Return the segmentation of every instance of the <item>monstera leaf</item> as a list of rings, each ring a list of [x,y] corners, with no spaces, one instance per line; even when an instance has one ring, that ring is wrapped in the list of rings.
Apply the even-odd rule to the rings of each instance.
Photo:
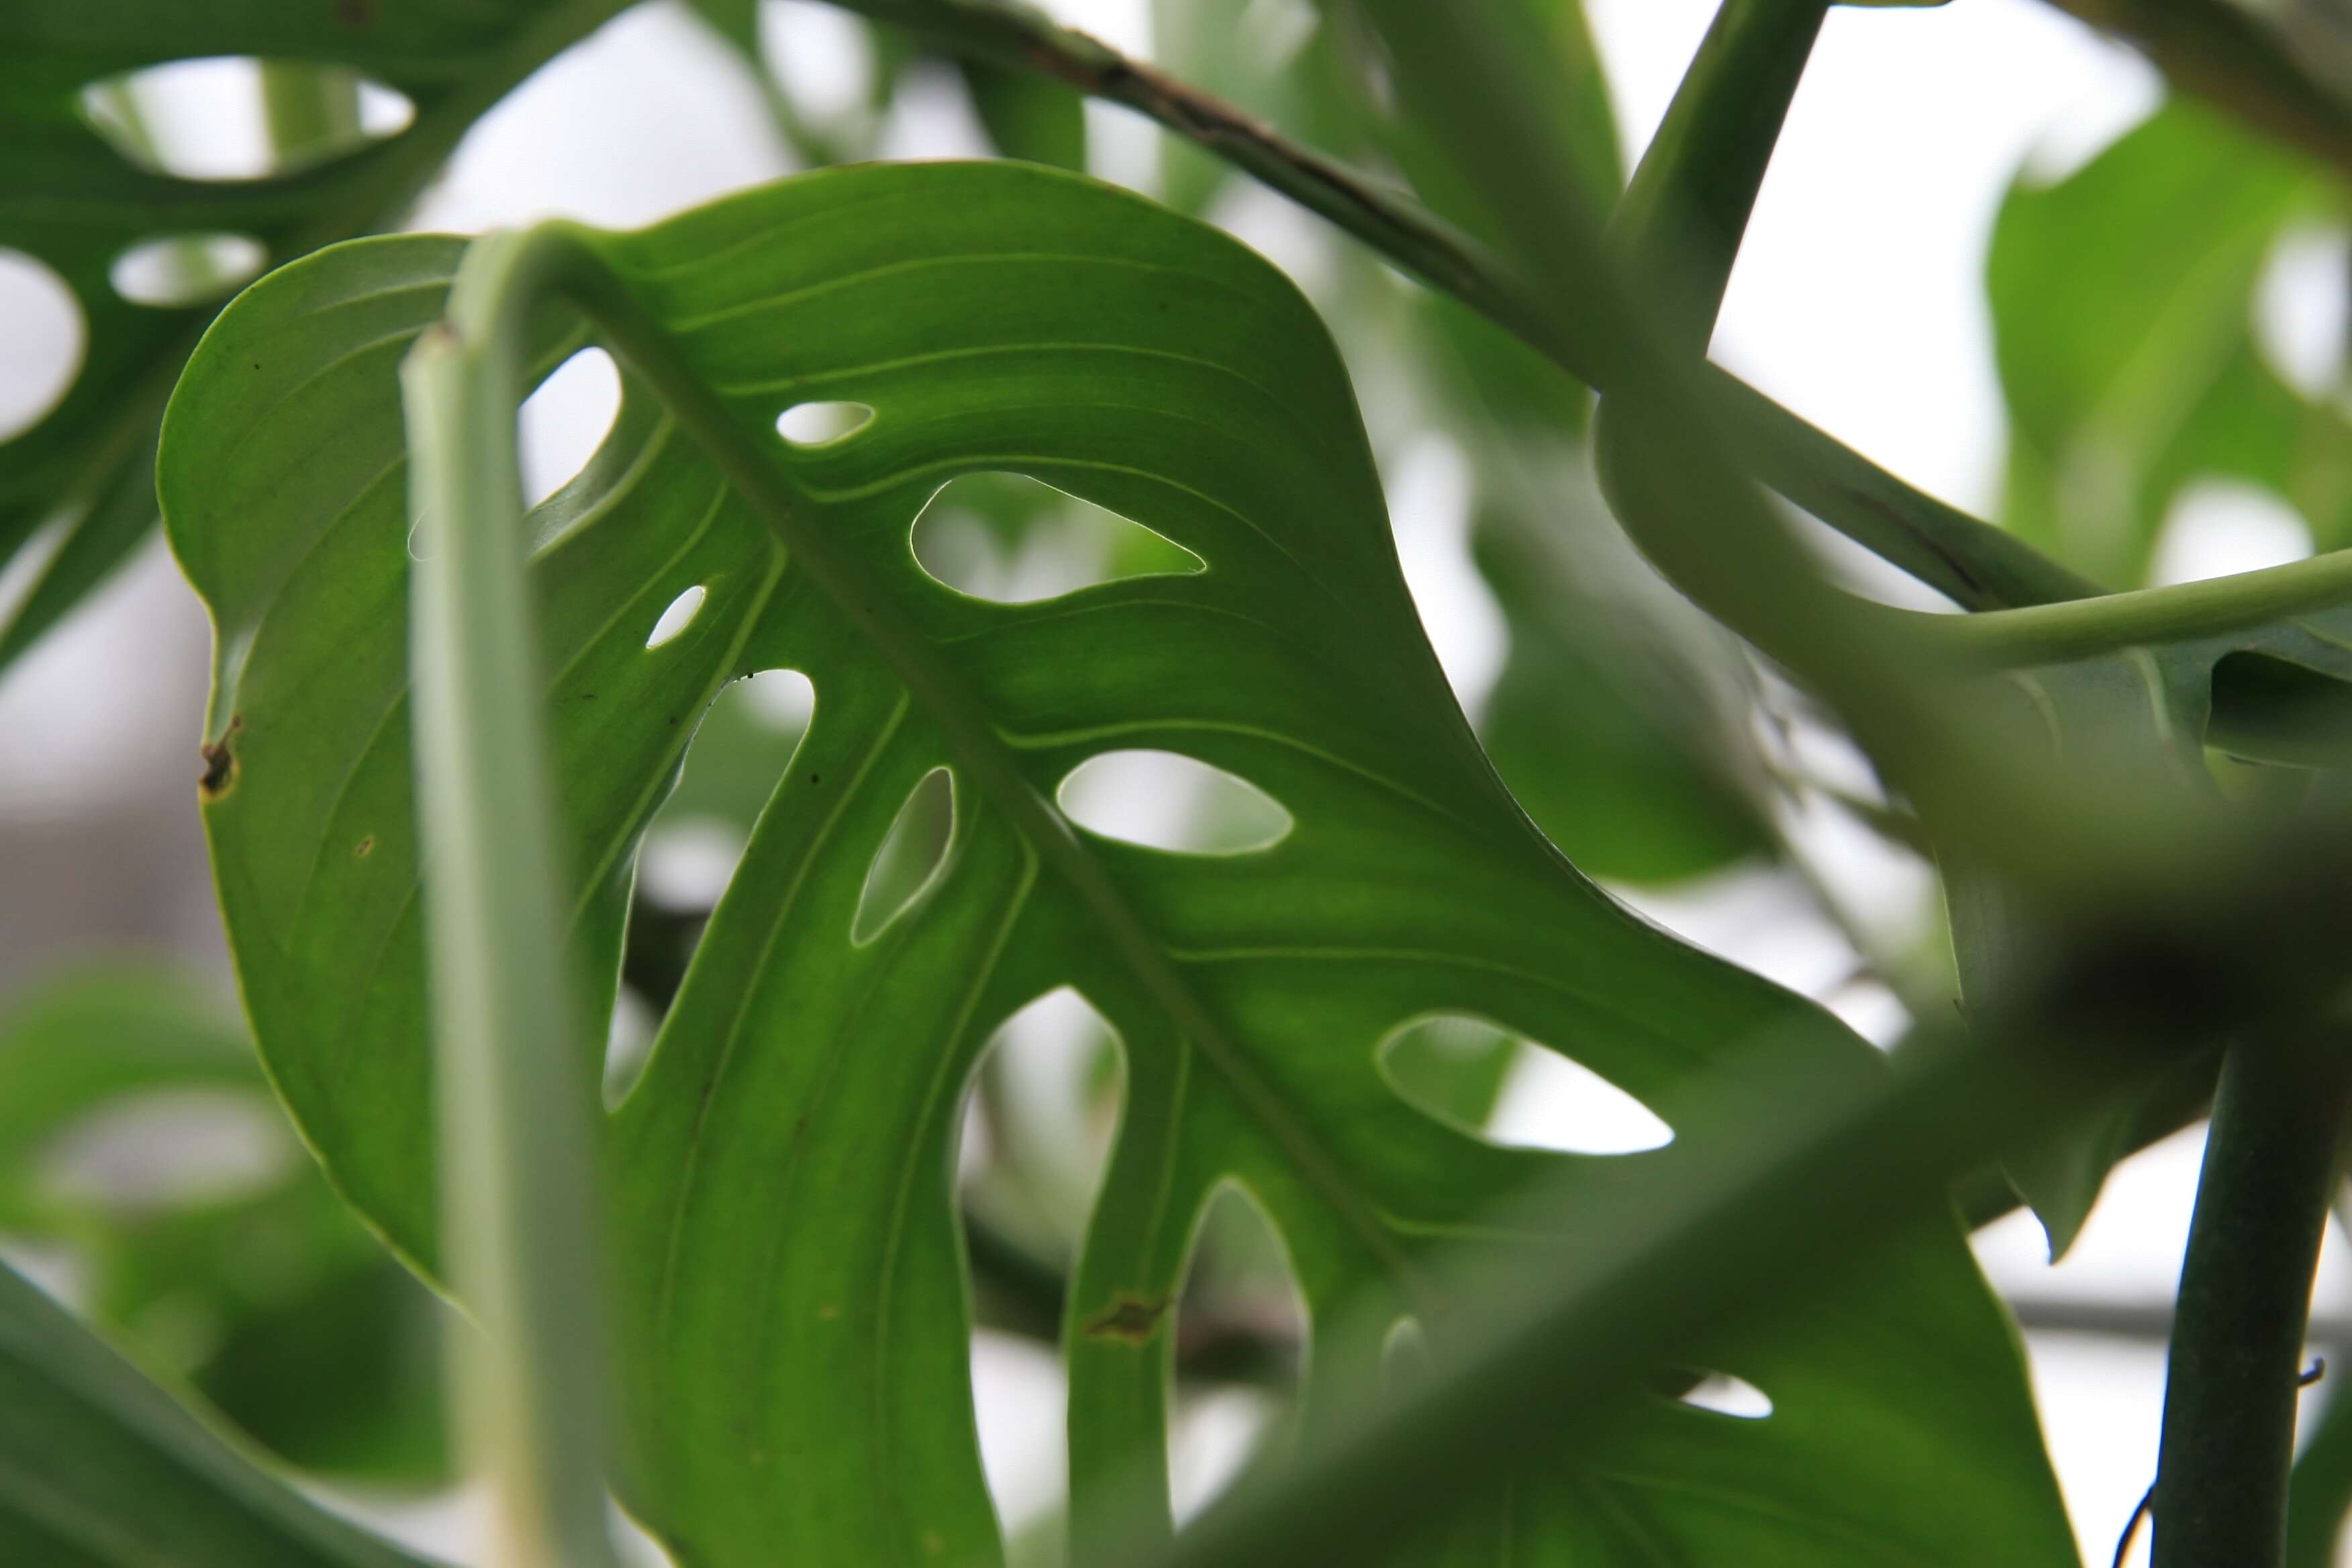
[[[623,0],[502,0],[455,8],[352,1],[294,5],[243,0],[190,5],[173,0],[28,0],[0,9],[0,137],[12,153],[0,168],[0,246],[46,265],[79,309],[83,348],[77,377],[40,420],[0,444],[0,561],[16,553],[46,524],[59,537],[39,579],[0,629],[0,663],[23,649],[144,537],[155,516],[150,486],[156,421],[188,352],[239,276],[228,272],[212,287],[194,258],[224,246],[253,269],[391,223],[436,171],[467,128],[525,75],[622,8]],[[242,60],[265,67],[277,166],[245,177],[188,177],[170,142],[144,126],[136,73],[183,63]],[[405,96],[413,118],[389,134],[370,139],[357,118],[361,79]],[[305,113],[288,105],[307,91],[329,101]]]
[[[1281,1234],[1311,1315],[1368,1293],[1441,1331],[1426,1248],[1473,1236],[1492,1202],[1570,1157],[1493,1146],[1412,1107],[1384,1079],[1382,1041],[1432,1014],[1484,1018],[1561,1051],[1649,1101],[1755,1052],[1827,1081],[1882,1070],[1875,1054],[1812,1005],[1664,937],[1595,890],[1534,831],[1484,762],[1418,630],[1348,384],[1322,326],[1281,276],[1234,241],[1138,198],[1035,166],[861,166],[802,176],[633,234],[559,236],[633,313],[637,370],[604,447],[530,521],[538,621],[579,960],[610,1004],[635,846],[719,689],[758,670],[802,671],[816,704],[604,1144],[627,1439],[618,1488],[684,1563],[994,1562],[1000,1551],[968,1407],[965,1291],[950,1183],[964,1089],[996,1025],[1042,994],[1074,986],[1118,1032],[1126,1076],[1121,1127],[1067,1297],[1075,1531],[1088,1552],[1137,1522],[1163,1531],[1168,1347],[1198,1216],[1223,1186],[1244,1186]],[[336,247],[257,283],[208,332],[166,417],[160,472],[170,536],[220,634],[205,815],[243,987],[273,1079],[341,1188],[423,1269],[438,1267],[404,629],[411,531],[394,365],[439,314],[462,242],[408,237]],[[1693,1355],[1765,1391],[1775,1414],[1748,1421],[1661,1397],[1629,1419],[1605,1466],[1522,1478],[1515,1520],[1600,1562],[1775,1560],[2060,1562],[2069,1548],[2011,1337],[1947,1215],[1933,1215],[1865,1282]],[[942,486],[991,471],[1040,480],[1157,531],[1199,563],[1015,605],[965,597],[925,574],[910,535]],[[1075,826],[1056,804],[1071,773],[1105,752],[1171,752],[1242,779],[1280,807],[1252,847],[1204,855],[1137,847]],[[893,826],[946,779],[953,826],[936,866],[899,867]],[[851,433],[809,447],[779,437],[780,417],[821,402],[872,410]],[[1690,1150],[1581,1160],[1598,1181]],[[550,305],[544,364],[582,340]],[[1370,1370],[1322,1358],[1314,1388]]]

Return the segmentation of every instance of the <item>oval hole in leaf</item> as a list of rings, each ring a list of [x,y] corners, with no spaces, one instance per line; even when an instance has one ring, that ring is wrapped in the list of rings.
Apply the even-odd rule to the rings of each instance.
[[[415,120],[414,103],[403,93],[345,68],[306,61],[272,61],[272,89],[299,103],[306,133],[289,142],[273,133],[265,96],[263,62],[252,57],[225,56],[179,60],[144,68],[89,83],[79,91],[79,110],[91,128],[129,163],[150,171],[195,181],[238,181],[262,178],[311,168],[398,133]]]
[[[0,247],[0,319],[9,325],[0,335],[0,441],[9,440],[37,424],[68,393],[79,373],[85,345],[84,316],[71,289],[48,265],[21,251]]]
[[[142,241],[120,253],[109,270],[110,284],[129,302],[160,308],[180,308],[224,299],[261,273],[268,258],[266,247],[252,237],[234,233],[175,234]]]
[[[706,586],[696,584],[683,591],[667,606],[648,635],[645,646],[649,650],[657,648],[674,640],[684,633],[698,616],[708,597]]]
[[[1761,1420],[1773,1415],[1775,1407],[1771,1400],[1753,1384],[1722,1372],[1690,1369],[1671,1369],[1660,1378],[1664,1391],[1685,1405],[1715,1414],[1744,1420]]]
[[[620,410],[621,390],[617,367],[604,349],[591,347],[572,354],[539,384],[521,405],[517,419],[520,462],[526,506],[537,507],[578,476],[609,434]]]
[[[778,432],[789,444],[803,447],[821,447],[846,438],[871,422],[875,409],[862,402],[805,402],[786,409],[776,420]]]
[[[1090,757],[1066,775],[1057,790],[1058,804],[1074,823],[1102,837],[1170,852],[1205,855],[1247,853],[1270,847],[1287,835],[1295,823],[1289,812],[1258,787],[1223,770],[1178,753],[1154,750],[1121,750]]]
[[[1473,1015],[1440,1013],[1409,1021],[1379,1043],[1376,1058],[1383,1076],[1401,1097],[1426,1113],[1497,1146],[1593,1155],[1621,1155],[1654,1150],[1673,1142],[1673,1130],[1638,1100],[1590,1069]]]
[[[1008,605],[1035,603],[1108,582],[1140,576],[1190,574],[1205,569],[1201,557],[1139,522],[1022,474],[989,472],[963,475],[943,486],[922,509],[914,524],[911,545],[918,563],[931,578],[971,597]]]
[[[1194,1376],[1180,1378],[1169,1405],[1169,1482],[1171,1510],[1180,1528],[1211,1503],[1240,1476],[1286,1402],[1276,1390],[1297,1388],[1309,1351],[1309,1318],[1286,1247],[1252,1193],[1230,1179],[1219,1186],[1201,1220],[1173,1310],[1177,1363]],[[1128,1320],[1139,1324],[1152,1304],[1129,1303]],[[1257,1373],[1251,1387],[1234,1387],[1232,1379],[1245,1368]]]
[[[954,812],[952,777],[946,768],[935,768],[919,781],[902,805],[871,862],[852,925],[851,940],[860,945],[872,942],[926,891],[943,867],[952,837]]]
[[[299,1154],[272,1107],[257,1094],[236,1089],[173,1089],[128,1095],[76,1121],[48,1144],[40,1161],[43,1184],[63,1200],[131,1212],[156,1212],[207,1205],[268,1191],[295,1171]]]

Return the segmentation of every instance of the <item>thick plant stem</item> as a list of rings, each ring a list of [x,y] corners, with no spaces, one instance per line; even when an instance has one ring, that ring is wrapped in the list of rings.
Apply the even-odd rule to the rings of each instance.
[[[1705,356],[1745,230],[1785,117],[1829,7],[1829,0],[1724,0],[1616,212],[1612,229],[1650,296],[1666,347],[1695,360]]]
[[[493,1485],[491,1563],[497,1568],[605,1568],[611,1562],[602,1479],[600,1279],[593,1258],[593,1067],[562,942],[556,841],[532,614],[524,571],[523,509],[515,440],[521,352],[512,331],[471,331],[460,307],[482,273],[501,274],[514,249],[497,235],[478,242],[458,283],[451,325],[426,333],[402,369],[422,554],[413,574],[412,661],[428,966],[433,1011],[441,1207],[455,1284],[482,1332],[454,1337],[452,1368],[461,1440]]]
[[[2313,1045],[2242,1044],[2231,1049],[2221,1074],[2178,1299],[2169,1359],[2154,1515],[2154,1568],[2274,1568],[2284,1561],[2288,1482],[2300,1367],[2313,1277],[2352,1076],[2352,1056],[2333,1037]]]

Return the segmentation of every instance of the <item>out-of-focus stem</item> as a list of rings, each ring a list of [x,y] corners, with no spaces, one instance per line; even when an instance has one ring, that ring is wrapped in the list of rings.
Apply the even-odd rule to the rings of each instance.
[[[2311,1042],[2245,1042],[2232,1047],[2223,1066],[2176,1308],[2168,1363],[2158,1475],[2154,1498],[2154,1568],[2274,1568],[2283,1562],[2294,1418],[2312,1283],[2352,1078],[2352,1055],[2339,1037]]]

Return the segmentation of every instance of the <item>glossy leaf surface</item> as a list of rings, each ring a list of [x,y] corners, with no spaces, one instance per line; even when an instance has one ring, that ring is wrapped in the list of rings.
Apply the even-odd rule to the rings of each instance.
[[[1759,1051],[1828,1080],[1881,1070],[1875,1055],[1821,1011],[1630,919],[1557,856],[1495,780],[1418,632],[1346,379],[1318,321],[1276,272],[1231,239],[1142,201],[1044,169],[1002,164],[845,168],[744,195],[635,235],[581,235],[664,346],[667,405],[633,378],[605,447],[530,520],[577,948],[610,1002],[634,850],[717,691],[754,670],[803,671],[816,704],[607,1142],[629,1446],[623,1495],[686,1562],[992,1562],[1000,1549],[973,1444],[951,1173],[964,1085],[996,1024],[1041,994],[1074,984],[1119,1033],[1127,1089],[1120,1131],[1069,1296],[1075,1530],[1091,1551],[1165,1513],[1166,1382],[1173,1304],[1200,1213],[1223,1184],[1244,1185],[1279,1230],[1312,1315],[1371,1289],[1403,1314],[1443,1311],[1420,1258],[1557,1157],[1491,1146],[1407,1105],[1374,1059],[1399,1023],[1441,1010],[1495,1019],[1650,1100]],[[167,421],[161,473],[172,539],[221,630],[209,834],[246,994],[277,1083],[343,1189],[426,1268],[436,1258],[404,653],[408,531],[394,364],[437,314],[460,243],[410,237],[338,247],[257,285],[206,337]],[[1636,1563],[1666,1540],[1695,1561],[1733,1563],[1832,1547],[1848,1561],[2062,1561],[2067,1539],[2009,1332],[1946,1216],[1931,1215],[1886,1268],[1816,1310],[1708,1348],[1704,1362],[1766,1389],[1776,1416],[1750,1423],[1662,1401],[1629,1423],[1607,1467],[1515,1483],[1528,1539]],[[961,473],[1022,473],[1144,524],[1207,563],[1013,605],[964,597],[923,573],[909,537],[926,500]],[[1268,848],[1199,856],[1146,849],[1076,829],[1054,805],[1060,782],[1091,756],[1145,749],[1208,763],[1270,795],[1293,826]],[[942,768],[952,782],[952,839],[905,908],[860,942],[856,917],[880,847],[919,784]],[[783,408],[829,399],[870,405],[873,421],[836,443],[796,448],[774,433]],[[707,596],[681,635],[646,647],[663,610],[694,585]],[[1688,1151],[1582,1161],[1596,1182]],[[1322,1362],[1315,1384],[1375,1369]]]

